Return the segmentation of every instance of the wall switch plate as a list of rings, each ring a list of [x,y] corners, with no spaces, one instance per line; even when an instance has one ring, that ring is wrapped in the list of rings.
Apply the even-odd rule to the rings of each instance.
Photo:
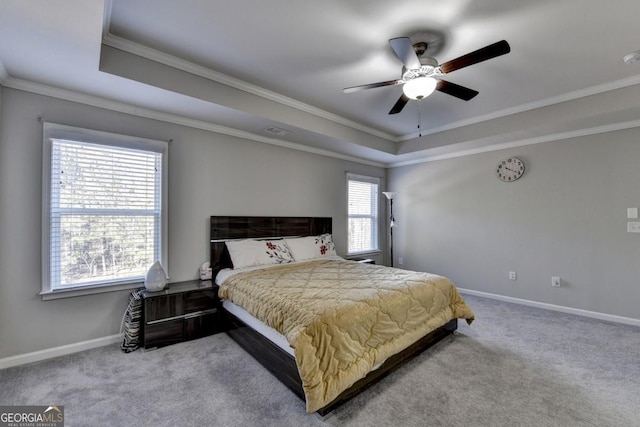
[[[509,279],[511,280],[515,280],[513,281],[517,280],[517,273],[513,271],[512,271],[510,272],[509,273]]]
[[[630,219],[638,219],[638,208],[636,207],[634,208],[628,208],[627,211],[627,218]]]
[[[560,287],[561,285],[561,278],[559,277],[552,277],[551,280],[551,285],[554,287]]]

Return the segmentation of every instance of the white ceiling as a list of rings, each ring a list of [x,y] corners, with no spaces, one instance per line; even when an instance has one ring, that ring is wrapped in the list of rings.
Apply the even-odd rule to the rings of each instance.
[[[131,112],[248,138],[387,165],[394,165],[614,129],[637,126],[640,63],[626,65],[621,57],[640,48],[640,3],[636,0],[530,0],[330,0],[247,0],[221,1],[189,0],[3,0],[0,4],[0,82],[6,86],[80,100],[122,110],[125,103]],[[443,46],[435,56],[442,63],[505,38],[510,44],[512,53],[450,73],[445,79],[481,92],[469,103],[439,92],[420,102],[412,100],[399,115],[387,114],[402,92],[398,85],[344,95],[341,88],[399,78],[402,65],[387,43],[392,37],[410,36],[416,43],[428,30],[444,34]],[[292,130],[286,137],[275,137],[261,131],[269,125]],[[417,136],[420,111],[423,137]]]

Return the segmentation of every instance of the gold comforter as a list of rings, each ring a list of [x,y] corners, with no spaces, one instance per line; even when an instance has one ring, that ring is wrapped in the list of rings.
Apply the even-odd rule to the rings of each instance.
[[[260,270],[240,273],[230,277],[220,286],[220,296],[242,307],[250,313],[285,336],[294,351],[306,398],[307,412],[313,412],[324,407],[378,364],[454,318],[465,318],[470,324],[474,315],[450,281],[440,276],[342,260],[321,260],[303,263],[287,264]]]

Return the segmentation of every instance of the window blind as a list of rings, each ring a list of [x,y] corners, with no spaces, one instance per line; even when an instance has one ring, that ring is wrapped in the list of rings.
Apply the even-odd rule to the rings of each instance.
[[[348,177],[348,253],[351,254],[378,251],[378,197],[379,179],[349,174]]]
[[[150,265],[161,259],[162,203],[162,153],[124,147],[62,139],[51,139],[50,237],[50,286],[52,290],[112,283],[129,282],[143,279]]]

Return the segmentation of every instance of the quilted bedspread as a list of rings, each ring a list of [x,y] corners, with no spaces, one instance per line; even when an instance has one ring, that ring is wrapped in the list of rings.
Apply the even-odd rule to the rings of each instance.
[[[454,318],[464,318],[470,323],[474,317],[472,310],[464,301],[451,281],[441,276],[343,260],[319,260],[303,263],[286,264],[259,270],[239,273],[226,279],[220,288],[220,296],[242,307],[254,316],[284,335],[294,351],[306,398],[307,412],[313,412],[325,406],[351,385],[368,374],[372,368]]]

